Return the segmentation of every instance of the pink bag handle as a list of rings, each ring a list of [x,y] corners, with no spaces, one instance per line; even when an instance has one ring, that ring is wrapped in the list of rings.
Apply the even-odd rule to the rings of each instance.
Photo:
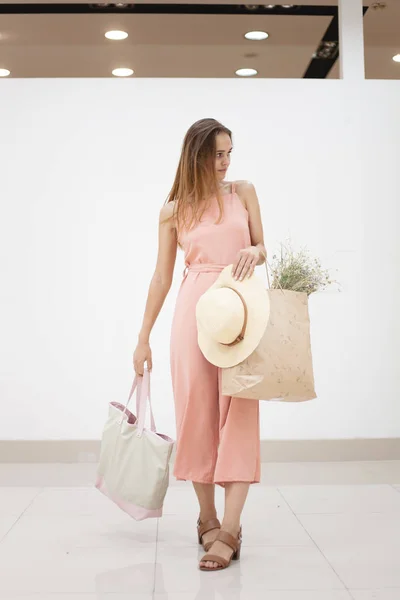
[[[124,412],[125,413],[136,388],[136,413],[138,429],[138,438],[142,435],[144,428],[146,413],[147,400],[148,400],[150,409],[151,431],[156,432],[156,427],[151,403],[150,386],[150,372],[145,368],[143,376],[135,376]]]
[[[156,427],[152,407],[151,401],[150,384],[150,375],[149,371],[145,368],[143,377],[139,377],[138,384],[137,397],[137,408],[138,430],[138,438],[142,435],[144,428],[145,420],[146,416],[147,400],[149,405],[150,411],[151,431],[156,433]]]

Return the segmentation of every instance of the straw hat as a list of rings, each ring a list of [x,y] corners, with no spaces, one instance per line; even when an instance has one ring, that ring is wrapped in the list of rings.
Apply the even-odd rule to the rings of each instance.
[[[232,275],[232,264],[223,270],[214,284],[200,298],[196,307],[196,314],[198,333],[198,343],[201,350],[208,361],[214,365],[223,368],[235,366],[244,360],[256,349],[265,331],[268,322],[270,309],[268,293],[263,284],[255,275],[242,281],[235,281]]]

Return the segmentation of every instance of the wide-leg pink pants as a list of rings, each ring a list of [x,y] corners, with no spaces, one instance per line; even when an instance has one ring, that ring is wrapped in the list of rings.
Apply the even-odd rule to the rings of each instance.
[[[193,272],[189,271],[181,287],[177,302],[172,328],[171,343],[171,366],[176,415],[177,438],[174,474],[177,479],[203,483],[249,482],[256,483],[260,481],[259,401],[223,396],[220,392],[220,370],[208,362],[202,354],[198,345],[195,309],[198,299],[212,284],[219,275],[214,272]]]

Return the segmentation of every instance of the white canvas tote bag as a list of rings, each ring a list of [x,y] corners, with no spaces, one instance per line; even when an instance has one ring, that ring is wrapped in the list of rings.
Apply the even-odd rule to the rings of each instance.
[[[150,374],[146,369],[143,377],[135,377],[126,406],[116,402],[109,403],[109,415],[103,431],[100,456],[95,487],[136,520],[162,516],[163,503],[169,483],[169,462],[174,442],[168,435],[157,433],[151,405],[150,390]],[[128,406],[136,388],[136,416],[128,410]],[[149,404],[151,423],[150,429],[145,428],[146,404]]]

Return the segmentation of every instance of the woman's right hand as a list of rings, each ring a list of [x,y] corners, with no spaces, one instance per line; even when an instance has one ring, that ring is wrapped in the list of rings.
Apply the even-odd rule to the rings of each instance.
[[[147,368],[150,372],[152,369],[152,354],[151,349],[149,343],[139,342],[134,352],[133,357],[133,364],[135,373],[140,376],[143,376],[144,372],[144,363],[147,362]]]

